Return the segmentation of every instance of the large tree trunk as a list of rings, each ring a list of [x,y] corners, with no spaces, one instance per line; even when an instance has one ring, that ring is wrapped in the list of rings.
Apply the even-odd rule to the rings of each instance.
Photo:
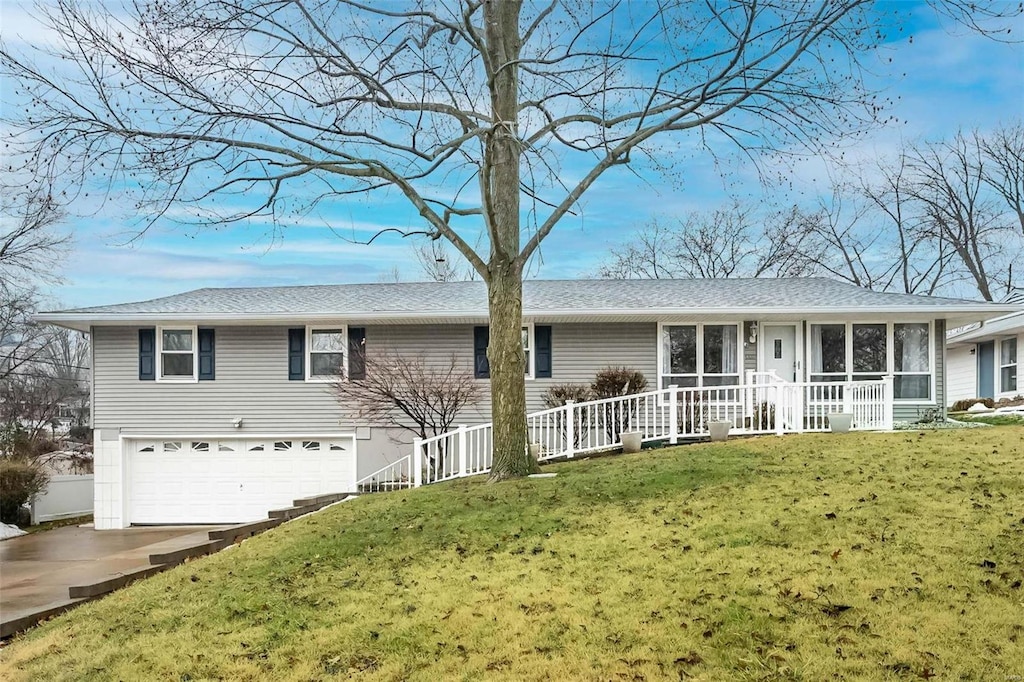
[[[493,116],[492,127],[487,139],[481,178],[485,219],[488,223],[491,245],[487,276],[490,328],[488,358],[490,367],[493,429],[493,457],[491,480],[527,475],[535,468],[526,449],[525,359],[521,342],[523,265],[520,259],[520,145],[518,137],[518,68],[516,62],[520,51],[519,20],[520,3],[515,0],[487,0],[484,5],[485,27],[490,76],[489,85]]]
[[[493,428],[493,460],[490,479],[497,480],[525,475],[534,471],[537,465],[530,459],[526,446],[525,359],[521,344],[522,304],[522,270],[510,263],[507,268],[492,269],[489,287],[490,339],[487,353],[490,366]]]

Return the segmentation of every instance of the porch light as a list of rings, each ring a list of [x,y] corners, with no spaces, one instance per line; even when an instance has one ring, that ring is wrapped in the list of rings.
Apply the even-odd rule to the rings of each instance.
[[[752,322],[750,326],[749,335],[749,343],[754,344],[757,340],[758,330],[758,326],[756,322]]]

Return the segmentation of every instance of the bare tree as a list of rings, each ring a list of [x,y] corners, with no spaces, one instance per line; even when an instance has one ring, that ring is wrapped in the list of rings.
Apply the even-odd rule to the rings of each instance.
[[[1015,124],[998,129],[988,136],[974,135],[981,150],[984,167],[981,174],[983,181],[987,184],[1003,199],[1018,222],[1022,235],[1024,235],[1024,123],[1018,120]]]
[[[365,377],[358,379],[339,378],[332,383],[332,389],[342,409],[349,417],[367,421],[374,425],[403,429],[423,438],[439,435],[450,430],[458,416],[478,404],[483,396],[482,386],[454,354],[445,362],[431,362],[426,357],[382,350],[362,356],[362,361],[365,367]]]
[[[440,282],[469,281],[478,279],[479,275],[473,268],[464,262],[460,263],[454,259],[445,244],[439,240],[433,239],[416,245],[414,253],[423,273],[429,280]]]
[[[863,84],[858,58],[885,39],[881,14],[866,0],[835,1],[743,0],[704,4],[678,0],[529,4],[514,0],[423,0],[398,5],[345,0],[322,2],[209,0],[132,3],[122,13],[74,0],[54,0],[44,16],[62,45],[48,69],[6,48],[0,49],[0,73],[18,82],[14,96],[26,105],[7,109],[17,151],[32,170],[82,189],[98,179],[130,179],[120,186],[140,189],[140,213],[159,221],[171,204],[200,204],[207,220],[233,221],[265,216],[282,225],[304,209],[292,187],[316,187],[315,202],[389,190],[401,193],[424,220],[421,228],[403,232],[447,239],[468,261],[488,288],[495,479],[525,474],[534,467],[526,451],[524,363],[520,337],[523,269],[556,225],[577,210],[580,199],[610,170],[642,157],[657,157],[665,137],[678,134],[709,151],[733,145],[748,151],[807,144],[874,124],[880,107]],[[997,29],[989,20],[1022,13],[1017,5],[979,8],[967,0],[945,0],[940,9],[957,20]],[[239,204],[213,201],[224,194],[251,205],[210,218],[210,212]],[[482,225],[486,241],[476,250],[467,235]],[[454,196],[436,191],[441,186],[458,188]],[[582,172],[561,173],[570,162]]]
[[[61,260],[72,236],[68,233],[58,230],[56,226],[63,217],[63,211],[57,202],[47,193],[40,191],[13,191],[9,188],[4,188],[2,204],[0,211],[0,285],[10,288],[20,289],[19,283],[27,277],[35,279],[56,280],[55,264]]]
[[[673,222],[656,220],[645,226],[608,261],[600,266],[597,276],[609,278],[717,278],[740,277],[789,277],[809,274],[816,266],[806,255],[810,247],[810,232],[806,216],[794,208],[764,216],[755,214],[753,208],[735,203],[727,207],[706,212],[694,213]]]
[[[935,242],[948,244],[957,257],[958,264],[966,273],[984,300],[993,301],[1008,293],[1013,285],[1013,266],[1024,247],[1016,228],[1017,217],[1007,216],[1006,202],[989,191],[990,186],[999,185],[998,176],[990,173],[985,157],[984,144],[979,137],[958,133],[952,141],[921,145],[907,151],[907,162],[914,175],[914,180],[908,191],[921,206],[923,229]]]
[[[30,441],[37,440],[64,415],[75,425],[81,425],[88,413],[89,399],[88,379],[90,350],[87,336],[79,332],[65,329],[42,329],[34,339],[32,354],[16,367],[0,376],[0,421],[5,427],[25,430]]]
[[[0,381],[19,371],[32,362],[45,345],[46,336],[44,328],[32,322],[32,316],[36,311],[38,303],[37,295],[34,290],[25,288],[16,288],[0,281]]]

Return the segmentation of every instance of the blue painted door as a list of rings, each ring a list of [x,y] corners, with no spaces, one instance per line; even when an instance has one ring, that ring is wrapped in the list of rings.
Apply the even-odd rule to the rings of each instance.
[[[994,341],[978,343],[977,348],[977,363],[978,393],[977,397],[984,398],[994,398],[994,369],[995,347]]]

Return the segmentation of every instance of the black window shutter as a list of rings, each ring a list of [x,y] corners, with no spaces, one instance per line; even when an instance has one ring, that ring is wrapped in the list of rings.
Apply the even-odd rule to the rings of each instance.
[[[474,374],[475,378],[489,378],[489,362],[487,356],[487,349],[489,341],[489,328],[486,326],[478,326],[474,328]]]
[[[210,328],[198,328],[199,368],[198,377],[199,381],[211,381],[215,379],[215,356],[214,329]]]
[[[305,377],[304,361],[305,357],[304,347],[305,337],[305,328],[290,328],[288,331],[288,376],[289,380],[294,380],[303,381]]]
[[[551,326],[540,326],[538,325],[534,327],[534,339],[536,348],[535,353],[535,376],[538,378],[552,378],[552,330]]]
[[[348,364],[349,378],[354,380],[365,379],[366,375],[365,354],[365,328],[361,327],[349,327],[348,332],[348,343],[349,353]]]
[[[138,330],[139,344],[139,380],[155,380],[155,329],[151,328],[144,328]]]

